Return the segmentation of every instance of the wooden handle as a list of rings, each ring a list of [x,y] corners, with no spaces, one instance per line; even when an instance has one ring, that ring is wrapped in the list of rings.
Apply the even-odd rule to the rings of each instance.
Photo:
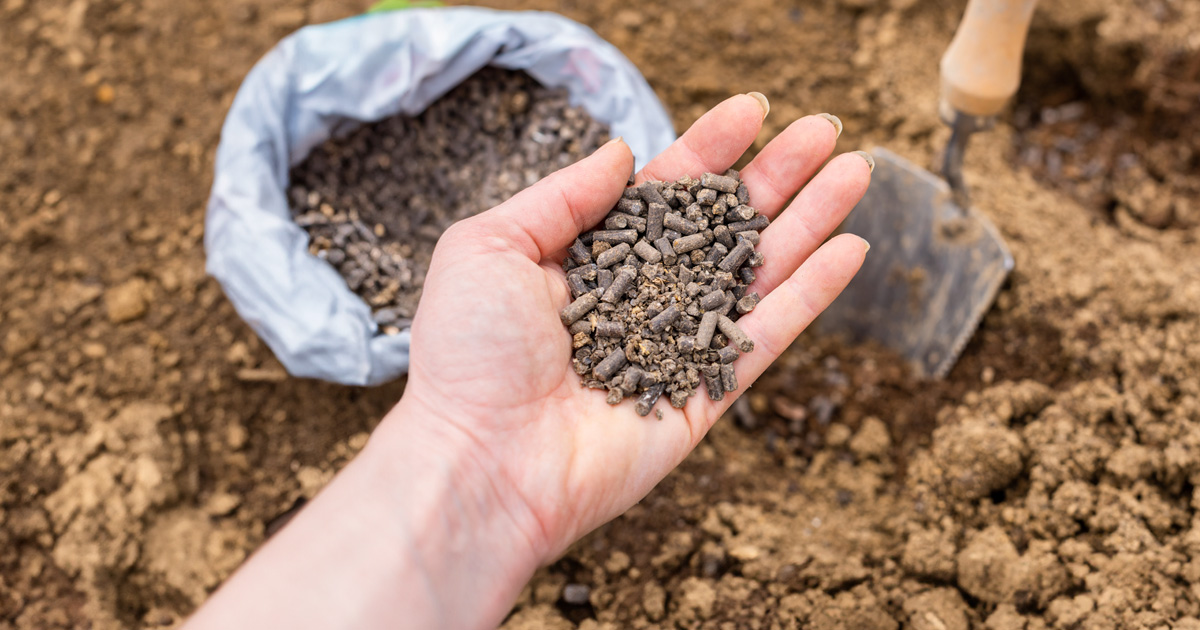
[[[942,92],[942,106],[976,116],[995,116],[1019,88],[1022,56],[1029,27],[1037,0],[970,0],[960,25],[941,62]]]

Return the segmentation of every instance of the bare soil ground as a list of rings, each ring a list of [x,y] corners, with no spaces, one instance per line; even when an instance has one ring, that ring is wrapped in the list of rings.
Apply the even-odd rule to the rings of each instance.
[[[505,626],[510,629],[607,628],[878,628],[883,629],[1200,628],[1200,227],[1200,114],[1200,5],[1188,0],[1043,0],[1030,37],[1025,86],[1010,117],[972,144],[967,171],[977,205],[994,219],[1014,249],[1018,269],[959,364],[944,383],[917,384],[885,353],[803,337],[674,475],[626,515],[595,532],[534,578]],[[0,0],[0,441],[0,628],[168,627],[178,623],[295,507],[314,494],[362,446],[370,429],[403,390],[403,382],[368,390],[289,379],[203,273],[202,217],[221,120],[243,75],[274,42],[297,27],[358,13],[365,3],[345,1]],[[773,101],[762,143],[801,114],[830,110],[845,121],[842,151],[878,144],[930,165],[948,134],[936,119],[937,60],[952,35],[963,1],[853,0],[711,2],[519,1],[486,3],[497,7],[553,9],[590,25],[634,60],[660,92],[681,129],[728,94],[759,89]]]

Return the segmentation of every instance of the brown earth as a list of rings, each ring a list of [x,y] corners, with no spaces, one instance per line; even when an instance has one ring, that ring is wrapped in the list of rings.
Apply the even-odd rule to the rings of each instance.
[[[885,354],[804,337],[682,467],[628,514],[595,532],[532,581],[506,628],[591,628],[1200,628],[1200,230],[1197,225],[1200,4],[1186,0],[1043,0],[1030,40],[1026,86],[1011,117],[972,144],[967,171],[978,207],[993,217],[1014,250],[1018,269],[956,369],[944,383],[916,384]],[[0,0],[0,552],[0,628],[155,627],[175,625],[254,549],[283,514],[315,493],[362,444],[368,431],[402,391],[403,382],[367,391],[289,379],[203,273],[202,217],[221,120],[245,71],[279,38],[301,25],[358,13],[359,1],[224,0],[210,3],[94,0]],[[928,165],[948,135],[936,120],[936,64],[964,3],[887,0],[700,2],[563,2],[495,2],[494,5],[557,10],[590,25],[628,54],[659,90],[681,129],[727,94],[759,89],[773,100],[764,141],[800,114],[831,110],[845,121],[842,151],[879,143]]]

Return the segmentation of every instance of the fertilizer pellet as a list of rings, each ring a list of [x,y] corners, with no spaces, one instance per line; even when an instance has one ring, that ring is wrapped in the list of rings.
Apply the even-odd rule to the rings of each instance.
[[[594,293],[589,292],[579,297],[560,313],[563,324],[568,326],[581,318],[597,306],[599,300]]]
[[[762,259],[755,247],[769,222],[746,204],[748,198],[735,170],[722,175],[707,173],[698,180],[686,177],[674,182],[648,182],[628,188],[597,230],[582,234],[563,264],[575,300],[562,311],[564,324],[573,317],[587,326],[569,324],[576,349],[572,366],[585,386],[605,390],[608,403],[618,404],[626,397],[636,398],[635,411],[641,416],[649,415],[658,399],[666,395],[672,406],[681,409],[702,384],[714,402],[738,388],[733,364],[742,353],[753,351],[753,342],[734,321],[757,305],[758,295],[746,292],[754,277],[749,265]]]
[[[596,263],[601,268],[606,268],[614,265],[626,259],[631,250],[630,244],[622,242],[615,246],[607,249],[601,253],[596,258]]]
[[[745,352],[751,352],[754,348],[754,343],[735,322],[725,315],[718,316],[717,327],[721,332],[729,341],[737,346],[740,351]]]

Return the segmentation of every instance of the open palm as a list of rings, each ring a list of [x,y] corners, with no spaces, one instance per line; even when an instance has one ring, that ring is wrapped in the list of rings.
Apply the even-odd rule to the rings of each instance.
[[[821,169],[834,147],[838,130],[825,118],[810,116],[797,121],[775,139],[741,172],[755,208],[772,219],[758,249],[767,257],[751,290],[765,296],[758,308],[739,322],[756,343],[756,350],[735,362],[740,391],[714,403],[700,392],[680,411],[660,401],[663,420],[636,416],[631,400],[614,407],[605,403],[605,392],[583,388],[571,367],[571,338],[557,316],[570,299],[561,265],[565,250],[579,233],[598,224],[620,196],[632,167],[632,156],[624,142],[610,143],[582,162],[554,174],[499,207],[453,226],[438,244],[412,331],[412,363],[405,399],[440,421],[435,430],[470,443],[477,457],[490,461],[501,474],[492,481],[500,492],[513,492],[528,509],[538,530],[527,533],[547,561],[573,541],[637,502],[690,452],[722,413],[841,291],[861,265],[866,249],[862,240],[848,234],[824,242],[867,189],[870,169],[866,160],[856,155],[840,156]],[[756,98],[742,94],[719,104],[638,175],[638,179],[672,180],[682,176],[725,171],[750,146],[759,132],[765,111]]]

